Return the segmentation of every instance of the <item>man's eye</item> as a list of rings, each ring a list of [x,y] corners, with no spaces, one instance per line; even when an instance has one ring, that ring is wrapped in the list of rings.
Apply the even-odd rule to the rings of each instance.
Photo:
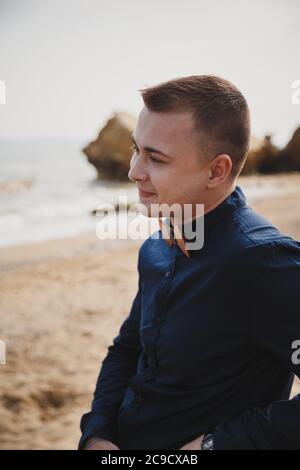
[[[161,161],[154,158],[154,157],[151,156],[149,157],[153,162],[158,163],[165,163]]]
[[[134,152],[138,152],[138,150],[137,146],[133,143],[130,147],[131,151]],[[150,158],[153,162],[158,163],[165,163],[151,156],[149,156],[149,160]]]

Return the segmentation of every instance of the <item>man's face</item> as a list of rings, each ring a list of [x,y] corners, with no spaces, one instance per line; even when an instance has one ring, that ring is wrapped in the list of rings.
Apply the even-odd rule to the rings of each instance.
[[[184,204],[204,203],[204,196],[209,170],[209,164],[201,159],[195,138],[193,134],[193,125],[191,113],[187,112],[183,113],[161,113],[153,112],[144,107],[140,113],[138,121],[133,137],[134,152],[131,159],[128,176],[131,181],[135,182],[140,190],[150,192],[150,196],[139,192],[140,202],[146,207],[147,215],[151,217],[150,210],[152,204],[166,204],[170,206],[176,203],[184,209]]]

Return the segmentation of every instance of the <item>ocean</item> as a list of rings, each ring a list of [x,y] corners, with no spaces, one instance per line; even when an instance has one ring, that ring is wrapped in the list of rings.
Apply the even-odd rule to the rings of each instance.
[[[90,213],[102,204],[117,204],[119,194],[127,196],[129,202],[138,201],[138,192],[133,182],[121,183],[96,180],[96,170],[87,160],[85,156],[81,151],[86,142],[75,141],[37,140],[16,141],[2,140],[0,144],[0,189],[2,183],[13,183],[21,188],[13,190],[0,190],[0,246],[2,247],[77,235],[81,233],[95,231],[98,219]],[[29,187],[24,187],[28,183]]]

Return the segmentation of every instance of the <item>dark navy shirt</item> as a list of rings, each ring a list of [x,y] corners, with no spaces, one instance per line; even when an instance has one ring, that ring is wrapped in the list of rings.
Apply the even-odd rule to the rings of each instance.
[[[130,311],[109,348],[100,370],[90,412],[84,414],[80,422],[82,434],[78,447],[82,448],[87,438],[99,436],[110,440],[122,449],[177,449],[206,432],[213,430],[215,449],[300,449],[300,395],[289,400],[294,374],[300,376],[300,242],[282,233],[268,220],[254,212],[248,204],[241,188],[237,185],[233,192],[213,210],[204,215],[204,244],[202,249],[191,251],[188,258],[175,243],[167,244],[160,230],[143,242],[138,253],[139,286]]]

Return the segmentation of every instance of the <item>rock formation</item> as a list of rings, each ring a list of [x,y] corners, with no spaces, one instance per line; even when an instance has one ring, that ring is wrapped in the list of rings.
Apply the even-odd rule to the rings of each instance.
[[[130,161],[132,153],[130,148],[131,144],[131,136],[136,124],[136,118],[127,113],[119,112],[114,114],[100,131],[97,139],[84,148],[83,151],[87,157],[89,162],[96,167],[98,174],[98,179],[105,179],[115,181],[128,181],[128,173],[130,166]]]

